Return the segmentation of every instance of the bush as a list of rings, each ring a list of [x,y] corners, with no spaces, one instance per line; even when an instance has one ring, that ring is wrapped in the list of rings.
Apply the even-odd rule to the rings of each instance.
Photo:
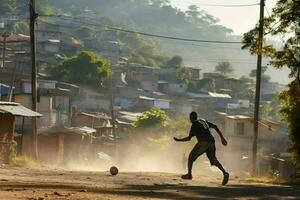
[[[151,108],[150,110],[146,111],[140,116],[138,117],[136,122],[134,123],[134,127],[140,128],[141,127],[145,128],[156,127],[166,127],[169,125],[170,119],[166,114],[165,111],[162,110],[158,108]]]

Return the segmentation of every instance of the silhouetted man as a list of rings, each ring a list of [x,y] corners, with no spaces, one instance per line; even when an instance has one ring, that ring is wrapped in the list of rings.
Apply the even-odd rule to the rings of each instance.
[[[222,172],[224,177],[222,183],[224,185],[226,185],[228,181],[229,177],[229,173],[227,173],[219,161],[217,160],[216,155],[216,150],[214,137],[212,135],[210,131],[210,127],[216,130],[219,135],[221,139],[222,144],[225,146],[227,145],[227,142],[223,135],[216,125],[207,121],[203,119],[197,119],[197,113],[195,112],[191,112],[190,115],[190,120],[192,124],[190,131],[189,136],[180,139],[175,137],[174,138],[175,141],[185,142],[186,141],[190,141],[192,137],[196,136],[196,137],[198,141],[190,153],[188,159],[188,172],[187,174],[182,176],[183,179],[192,179],[192,169],[193,163],[198,157],[204,153],[206,153],[211,165],[214,166],[218,167]]]

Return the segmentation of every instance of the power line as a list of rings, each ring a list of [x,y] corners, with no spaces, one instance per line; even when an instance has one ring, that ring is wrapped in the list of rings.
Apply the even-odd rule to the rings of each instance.
[[[185,38],[170,36],[155,34],[151,33],[141,32],[133,30],[126,29],[115,27],[110,26],[105,24],[97,23],[93,23],[84,21],[84,22],[73,17],[64,16],[60,15],[39,15],[42,17],[67,17],[67,19],[71,19],[80,23],[82,23],[88,25],[97,27],[100,26],[104,27],[111,30],[119,31],[128,33],[141,35],[158,38],[173,40],[190,42],[209,43],[213,43],[232,44],[240,44],[243,42],[232,41],[228,41],[212,40],[194,39]]]
[[[254,4],[237,4],[233,5],[227,4],[198,4],[196,5],[203,6],[218,7],[247,7],[260,5],[260,3],[256,3]]]
[[[183,43],[185,44],[181,44],[179,45],[190,46],[203,47],[208,48],[212,48],[215,49],[213,48],[228,49],[237,50],[241,50],[241,48],[228,47],[222,46],[210,46],[202,45],[187,43]]]

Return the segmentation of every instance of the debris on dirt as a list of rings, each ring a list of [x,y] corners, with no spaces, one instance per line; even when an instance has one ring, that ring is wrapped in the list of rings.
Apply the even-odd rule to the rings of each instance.
[[[0,179],[0,181],[8,181],[8,179]]]
[[[39,198],[31,197],[33,198],[29,198],[29,200],[44,200],[44,198],[42,197],[37,197]]]
[[[64,196],[64,195],[60,193],[55,191],[53,194],[59,196]]]
[[[83,189],[81,190],[79,191],[81,192],[87,192],[87,189]]]

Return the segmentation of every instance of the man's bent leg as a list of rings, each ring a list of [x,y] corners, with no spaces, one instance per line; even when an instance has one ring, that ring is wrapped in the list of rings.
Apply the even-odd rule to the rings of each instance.
[[[229,173],[224,169],[222,165],[217,159],[215,153],[216,155],[216,149],[214,144],[211,144],[211,145],[206,152],[207,156],[209,159],[212,166],[214,166],[218,167],[223,174],[223,179],[222,184],[225,185],[228,183],[229,177]]]
[[[197,143],[192,150],[189,155],[188,160],[188,174],[182,176],[183,179],[192,179],[192,172],[193,162],[201,155],[206,151],[207,147],[204,146],[199,144],[200,143]]]

